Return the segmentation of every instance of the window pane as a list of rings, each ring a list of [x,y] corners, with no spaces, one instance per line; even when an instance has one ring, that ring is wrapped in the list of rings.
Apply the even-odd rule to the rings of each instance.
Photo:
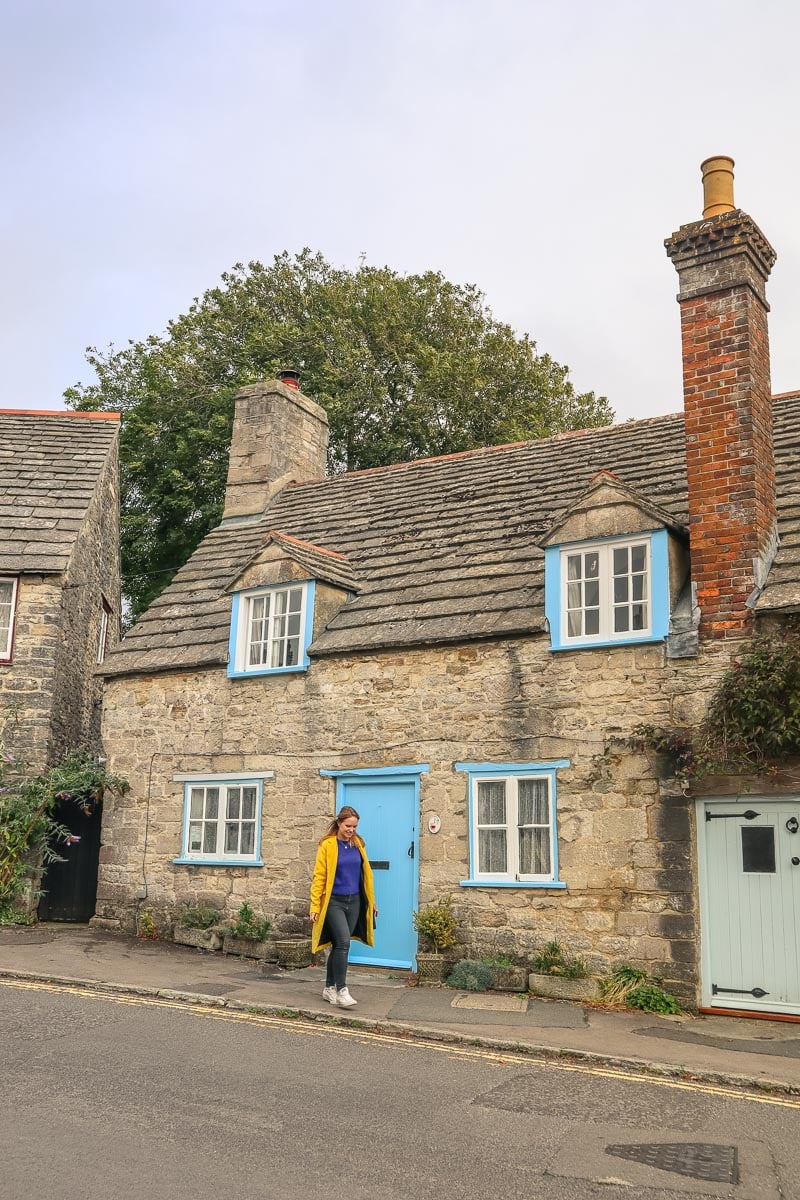
[[[226,815],[229,819],[238,819],[240,814],[240,798],[241,790],[237,787],[228,787]]]
[[[478,837],[479,872],[498,874],[506,873],[507,868],[506,841],[506,830],[494,829],[492,830],[479,830]]]
[[[238,842],[239,826],[238,822],[226,822],[224,852],[230,854],[234,854],[238,852]]]
[[[572,610],[579,609],[582,605],[582,585],[579,583],[569,583],[567,586],[567,600],[568,608]]]
[[[518,783],[518,825],[543,824],[549,825],[549,790],[547,778],[519,778]]]
[[[293,614],[287,619],[286,626],[286,631],[289,637],[297,637],[300,632],[300,618],[299,614]]]
[[[213,853],[216,848],[216,842],[217,826],[215,822],[205,824],[203,834],[203,845],[202,847],[203,853]]]
[[[568,580],[579,580],[582,576],[582,557],[579,555],[569,555],[567,561],[567,576]]]
[[[550,837],[549,828],[538,827],[519,830],[519,850],[520,874],[551,875],[550,854]]]
[[[570,611],[567,620],[568,635],[571,637],[577,637],[581,635],[582,631],[582,615],[580,611]]]
[[[644,544],[631,547],[631,572],[646,572],[646,554],[647,548]]]
[[[631,580],[632,588],[632,600],[643,600],[645,596],[645,577],[642,575],[634,575]]]
[[[647,606],[642,604],[635,604],[632,608],[632,626],[634,630],[641,630],[647,627]]]
[[[241,829],[241,837],[240,854],[253,854],[255,846],[255,823],[247,822],[242,824]]]
[[[201,788],[192,788],[190,792],[190,817],[194,819],[202,818],[203,814],[204,790]]]
[[[190,824],[189,831],[188,847],[190,851],[197,852],[201,851],[202,841],[202,824]]]
[[[256,815],[256,807],[257,789],[254,787],[246,787],[242,789],[242,818],[246,820],[253,820]]]
[[[590,609],[585,614],[585,631],[586,635],[594,635],[599,633],[600,618],[598,609]]]
[[[599,554],[594,551],[587,553],[584,557],[584,561],[585,565],[584,570],[586,579],[599,577]]]
[[[599,582],[595,580],[588,580],[585,585],[585,599],[584,603],[586,608],[597,608],[599,605],[600,597]]]
[[[219,787],[210,787],[206,789],[206,798],[205,815],[207,820],[216,820],[218,816],[219,800]]]
[[[299,638],[290,638],[286,644],[285,665],[290,666],[296,665],[299,660]]]
[[[627,574],[628,570],[628,547],[618,547],[613,549],[613,575]]]
[[[481,781],[478,785],[478,825],[487,825],[506,824],[506,816],[505,782],[501,780],[495,781]]]
[[[627,607],[618,607],[614,609],[614,632],[623,632],[629,630],[629,613]]]
[[[628,592],[629,582],[627,576],[619,576],[614,579],[614,600],[616,603],[627,602],[628,598]]]
[[[775,842],[775,832],[773,827],[751,827],[741,827],[742,854],[743,872],[750,873],[775,873],[776,867]]]

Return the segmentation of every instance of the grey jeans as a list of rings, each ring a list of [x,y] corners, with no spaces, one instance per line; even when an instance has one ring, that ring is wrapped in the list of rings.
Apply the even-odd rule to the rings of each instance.
[[[351,895],[332,895],[327,909],[323,934],[324,941],[326,932],[333,944],[327,960],[326,975],[326,987],[335,986],[338,991],[345,986],[351,935],[356,925],[360,908],[360,895],[356,893]]]

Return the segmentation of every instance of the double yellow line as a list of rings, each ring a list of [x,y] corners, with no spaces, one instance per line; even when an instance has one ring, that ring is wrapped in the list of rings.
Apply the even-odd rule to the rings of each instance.
[[[381,1033],[337,1023],[323,1024],[306,1018],[275,1015],[240,1009],[232,1009],[159,997],[101,991],[82,986],[0,978],[0,985],[21,990],[34,990],[78,996],[92,1000],[134,1007],[146,1007],[177,1011],[195,1018],[266,1027],[311,1037],[345,1037],[367,1044],[391,1045],[445,1054],[456,1059],[487,1062],[500,1066],[531,1067],[659,1087],[717,1097],[800,1110],[800,1097],[745,1090],[670,1076],[663,1076],[552,1058],[428,1040],[423,1036]]]

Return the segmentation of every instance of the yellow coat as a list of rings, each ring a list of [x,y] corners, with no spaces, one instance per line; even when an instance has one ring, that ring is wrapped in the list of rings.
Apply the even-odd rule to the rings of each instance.
[[[310,914],[319,913],[312,927],[312,953],[331,944],[330,938],[322,939],[328,905],[332,894],[338,858],[337,835],[332,833],[320,842],[317,852],[310,893]],[[373,877],[364,841],[355,833],[352,840],[362,856],[361,906],[353,937],[369,945],[374,945],[375,905]]]

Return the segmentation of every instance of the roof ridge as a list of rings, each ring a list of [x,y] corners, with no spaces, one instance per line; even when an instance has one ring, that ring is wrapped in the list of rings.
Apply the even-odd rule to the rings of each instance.
[[[120,421],[121,413],[86,411],[27,409],[0,408],[0,414],[12,415],[49,416],[76,418],[106,419]]]

